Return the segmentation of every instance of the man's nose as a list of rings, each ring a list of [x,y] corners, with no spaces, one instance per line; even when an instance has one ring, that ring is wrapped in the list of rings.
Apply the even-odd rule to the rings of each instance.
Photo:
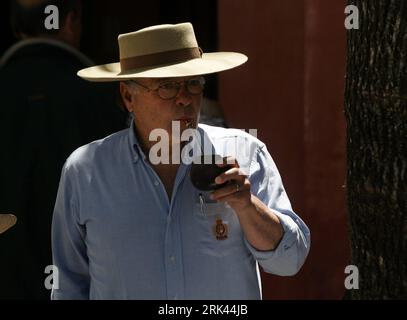
[[[188,91],[185,83],[182,83],[182,84],[176,97],[176,104],[180,106],[185,106],[189,105],[192,101],[192,96]]]

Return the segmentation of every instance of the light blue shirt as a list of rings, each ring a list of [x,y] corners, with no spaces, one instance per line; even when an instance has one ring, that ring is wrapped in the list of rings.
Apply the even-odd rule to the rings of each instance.
[[[58,268],[58,277],[54,277],[53,299],[261,299],[261,291],[258,264],[267,272],[284,276],[296,274],[303,264],[310,249],[310,232],[304,222],[293,212],[277,169],[264,144],[254,137],[240,130],[200,125],[198,130],[206,146],[210,144],[212,151],[222,156],[230,155],[235,157],[247,173],[251,184],[251,192],[276,213],[284,229],[284,235],[276,250],[267,252],[257,251],[245,238],[236,213],[226,204],[210,202],[208,193],[203,193],[193,187],[189,177],[190,164],[180,164],[170,200],[158,176],[148,163],[138,143],[132,127],[77,149],[67,160],[63,169],[53,217],[52,232],[53,264]],[[217,240],[214,228],[219,217],[227,228],[227,239]],[[203,206],[200,200],[200,192],[204,199]]]

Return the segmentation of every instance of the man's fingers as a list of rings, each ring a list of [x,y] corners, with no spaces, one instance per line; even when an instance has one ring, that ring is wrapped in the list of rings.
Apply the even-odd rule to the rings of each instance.
[[[211,198],[215,200],[219,200],[232,195],[237,195],[237,194],[245,191],[250,190],[250,183],[247,179],[242,182],[243,181],[238,181],[230,180],[228,184],[220,189],[219,189],[215,191],[211,194]]]
[[[240,180],[243,182],[246,177],[245,173],[244,172],[240,170],[241,169],[236,167],[228,170],[217,177],[216,177],[215,181],[217,184],[221,184],[227,181],[234,180]]]

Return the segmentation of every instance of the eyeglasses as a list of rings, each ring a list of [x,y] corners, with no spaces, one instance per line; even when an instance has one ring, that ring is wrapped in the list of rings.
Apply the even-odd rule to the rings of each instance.
[[[137,82],[133,80],[131,82],[136,84],[140,86],[149,91],[156,91],[161,99],[168,100],[175,98],[178,94],[181,88],[181,85],[185,85],[185,87],[189,94],[193,95],[197,95],[202,93],[204,89],[205,81],[204,77],[199,77],[195,78],[191,78],[183,81],[167,81],[160,83],[158,87],[155,89],[150,88]]]

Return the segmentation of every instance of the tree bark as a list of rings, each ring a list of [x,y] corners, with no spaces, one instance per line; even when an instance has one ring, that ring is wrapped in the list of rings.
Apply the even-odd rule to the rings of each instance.
[[[407,156],[407,0],[355,0],[348,3],[358,6],[359,12],[359,29],[348,30],[348,55],[345,100],[345,111],[347,122],[347,143],[348,161],[347,190],[353,264],[359,268],[359,289],[352,290],[352,299],[382,299],[407,298],[407,195],[406,190]]]

